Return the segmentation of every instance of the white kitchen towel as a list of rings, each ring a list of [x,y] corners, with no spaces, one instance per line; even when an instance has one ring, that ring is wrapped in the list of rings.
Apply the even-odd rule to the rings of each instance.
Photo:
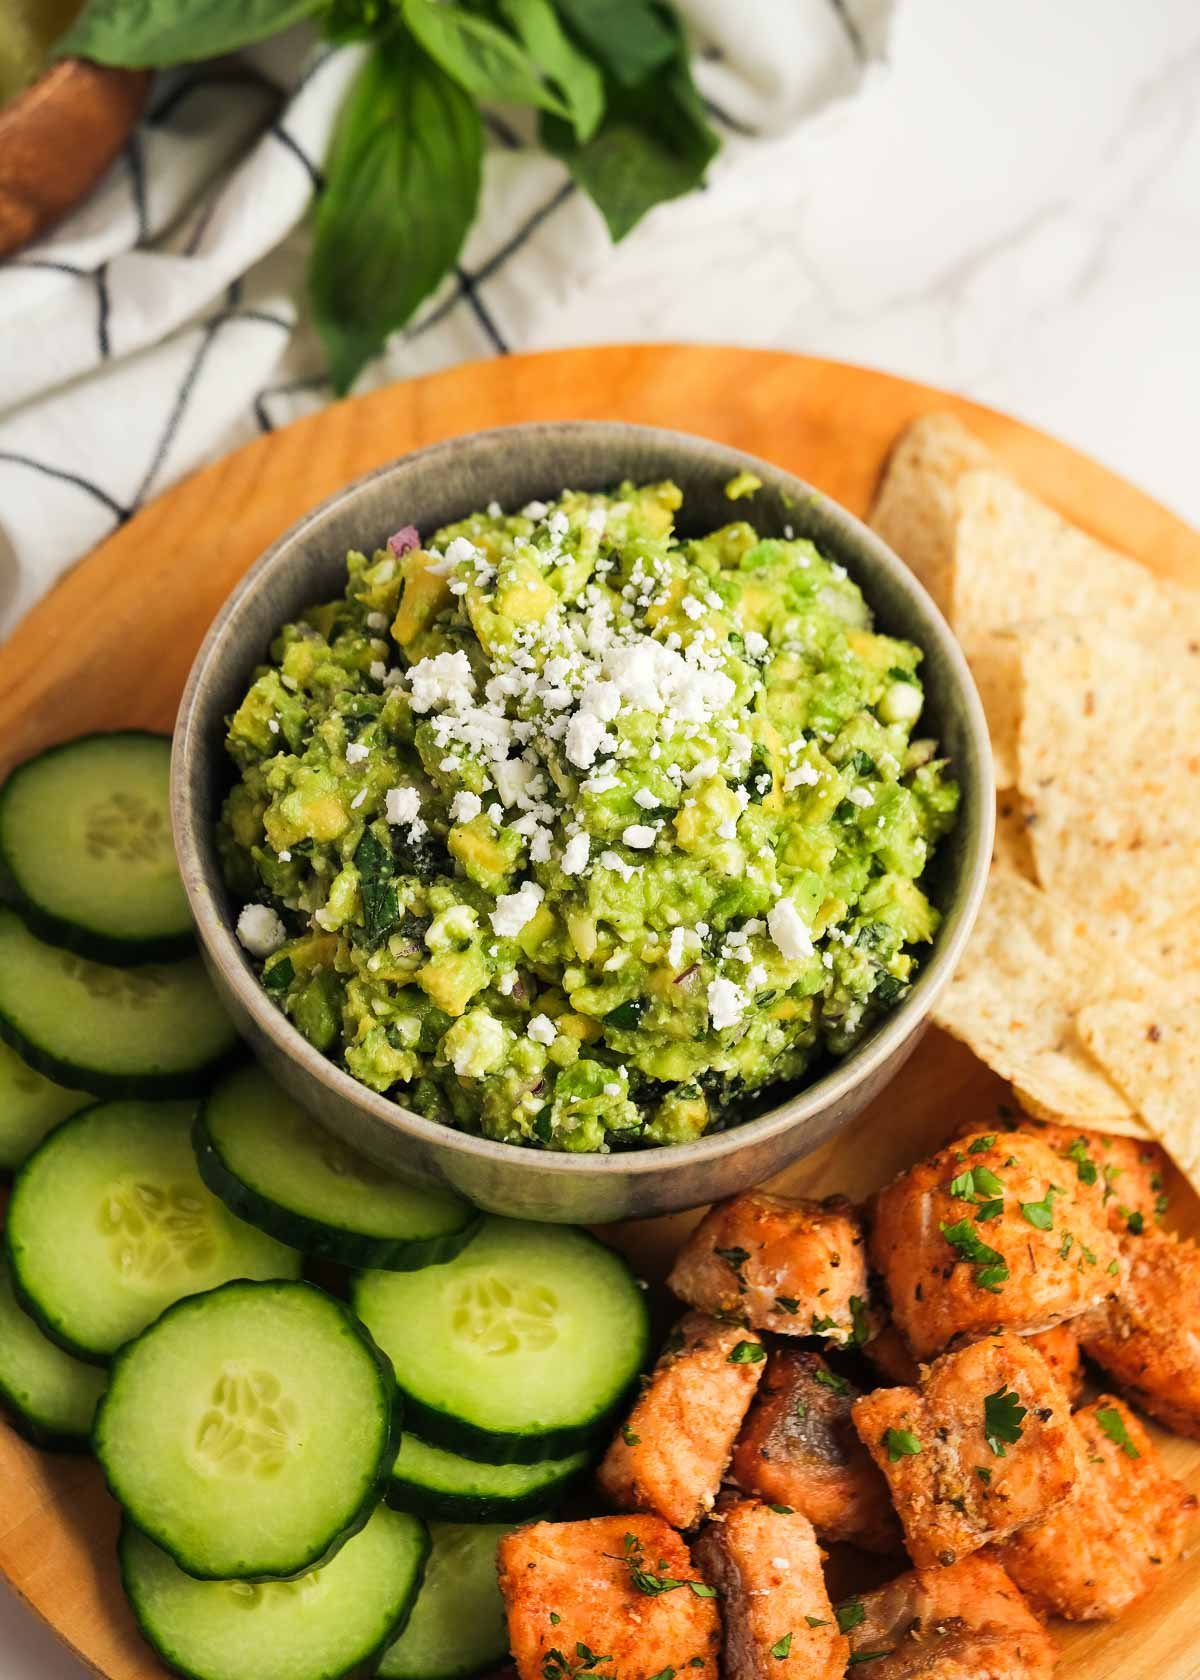
[[[303,312],[308,209],[321,184],[321,162],[341,100],[359,67],[361,48],[330,49],[302,29],[226,60],[159,76],[138,129],[91,199],[49,236],[0,267],[0,637],[69,565],[174,479],[230,447],[330,400],[321,347]],[[358,391],[468,359],[520,349],[610,251],[604,224],[558,163],[531,145],[519,120],[499,112],[491,118],[481,211],[454,274],[360,376]],[[696,79],[724,143],[706,190],[750,199],[782,190],[774,155],[780,140],[826,105],[855,91],[869,64],[883,56],[894,0],[679,0],[697,49]],[[653,211],[631,237],[670,244],[672,205]]]

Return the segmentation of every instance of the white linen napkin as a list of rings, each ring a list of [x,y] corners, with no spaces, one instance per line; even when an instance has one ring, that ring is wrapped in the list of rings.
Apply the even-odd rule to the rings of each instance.
[[[232,446],[330,400],[320,345],[305,316],[306,213],[321,183],[320,164],[341,101],[359,65],[361,48],[330,49],[301,29],[232,58],[159,76],[132,140],[89,200],[47,237],[0,266],[0,637],[85,552],[174,479]],[[359,377],[357,391],[468,359],[518,349],[611,250],[601,218],[555,160],[524,143],[521,123],[498,113],[491,119],[481,210],[455,273]],[[894,0],[679,0],[699,53],[695,77],[725,144],[710,173],[709,191],[777,195],[768,144],[857,88],[869,64],[883,56]],[[670,243],[672,205],[653,211],[630,238]]]

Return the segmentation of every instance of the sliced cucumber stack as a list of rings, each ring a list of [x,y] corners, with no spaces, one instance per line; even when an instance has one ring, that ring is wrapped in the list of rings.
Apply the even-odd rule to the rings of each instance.
[[[26,1064],[9,1046],[0,1042],[0,1178],[11,1175],[50,1131],[64,1119],[95,1099],[83,1092],[67,1089],[51,1081]]]
[[[200,1180],[190,1144],[193,1105],[126,1101],[96,1104],[61,1124],[36,1150],[18,1174],[7,1214],[5,1238],[18,1296],[49,1336],[78,1357],[102,1363],[176,1300],[236,1278],[295,1278],[302,1262],[297,1253],[234,1217]]]
[[[234,1282],[179,1302],[118,1355],[95,1423],[94,1446],[111,1490],[132,1521],[193,1577],[213,1580],[293,1577],[322,1564],[362,1527],[381,1498],[396,1452],[394,1384],[389,1366],[369,1336],[343,1305],[307,1282]]]
[[[260,1583],[198,1581],[180,1570],[167,1554],[130,1524],[124,1526],[118,1548],[123,1585],[145,1638],[168,1666],[197,1680],[345,1680],[372,1672],[379,1652],[405,1624],[418,1590],[430,1544],[423,1523],[381,1507],[329,1563],[293,1581]]]
[[[0,1034],[27,1063],[54,1081],[109,1096],[173,1097],[197,1093],[236,1046],[236,1036],[197,956],[171,963],[121,967],[98,963],[39,939],[12,910],[0,908]]]
[[[106,1374],[95,1366],[79,1362],[46,1338],[16,1300],[8,1265],[0,1261],[0,1403],[19,1432],[37,1446],[79,1450],[87,1448],[96,1406],[105,1388]]]
[[[470,1205],[449,1191],[418,1188],[395,1180],[322,1129],[257,1066],[247,1065],[226,1076],[206,1099],[195,1127],[194,1142],[201,1176],[212,1191],[241,1218],[312,1255],[347,1265],[405,1271],[449,1260],[464,1247],[478,1228],[480,1216]]]
[[[377,1670],[380,1680],[462,1680],[503,1663],[509,1650],[504,1608],[497,1580],[496,1552],[500,1538],[510,1530],[510,1525],[461,1525],[431,1524],[432,1549],[423,1584],[405,1630],[385,1654]]]
[[[585,1451],[532,1464],[490,1464],[466,1458],[430,1444],[405,1431],[386,1496],[392,1506],[424,1516],[469,1524],[499,1519],[514,1523],[532,1514],[546,1512],[559,1502],[592,1462],[593,1455]]]
[[[351,1293],[356,1311],[393,1362],[409,1425],[430,1443],[494,1463],[535,1462],[576,1452],[595,1437],[624,1398],[646,1359],[648,1324],[644,1297],[623,1259],[580,1230],[487,1217],[470,1245],[450,1263],[411,1273],[372,1271],[357,1276]]]
[[[126,963],[169,960],[187,953],[193,945],[192,923],[173,848],[169,809],[170,739],[156,734],[128,731],[84,736],[50,750],[18,767],[0,790],[0,867],[26,921],[45,938],[101,962]]]

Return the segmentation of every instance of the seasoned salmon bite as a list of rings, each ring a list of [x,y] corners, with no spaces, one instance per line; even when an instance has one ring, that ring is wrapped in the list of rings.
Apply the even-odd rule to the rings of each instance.
[[[1104,1395],[1075,1414],[1075,1425],[1080,1434],[1079,1479],[1070,1497],[1044,1521],[1021,1531],[997,1549],[996,1556],[1017,1584],[1041,1608],[1073,1620],[1112,1620],[1154,1589],[1165,1568],[1177,1560],[1197,1508],[1197,1498],[1165,1472],[1150,1436],[1135,1415],[1113,1396]]]
[[[1120,1137],[1036,1119],[1022,1113],[1004,1120],[995,1134],[1002,1137],[1014,1130],[1041,1139],[1068,1164],[1067,1169],[1081,1185],[1093,1187],[1101,1199],[1111,1229],[1120,1234],[1138,1234],[1159,1224],[1167,1208],[1166,1184],[1169,1160],[1161,1146],[1148,1140]],[[958,1129],[957,1140],[974,1140],[983,1130],[972,1122]]]
[[[603,1675],[624,1680],[654,1680],[666,1671],[717,1680],[721,1637],[720,1624],[712,1591],[701,1579],[683,1539],[658,1517],[629,1515],[560,1523],[542,1522],[517,1529],[500,1540],[498,1548],[499,1584],[505,1607],[510,1645],[521,1680],[586,1680]]]
[[[621,1509],[653,1512],[680,1530],[694,1527],[713,1505],[735,1441],[764,1370],[766,1351],[756,1333],[690,1311],[678,1322],[624,1425],[614,1438],[598,1471],[598,1482],[611,1501]]]
[[[696,1561],[709,1584],[717,1591],[724,1626],[722,1680],[842,1680],[849,1652],[847,1638],[839,1631],[822,1572],[821,1552],[811,1524],[800,1514],[777,1511],[749,1499],[728,1504],[702,1531],[695,1544]]]
[[[1001,1334],[940,1358],[928,1368],[920,1388],[883,1388],[855,1402],[852,1413],[855,1428],[888,1481],[909,1553],[917,1567],[949,1566],[979,1548],[1047,1515],[1066,1498],[1077,1480],[1076,1439],[1067,1399],[1040,1356],[1022,1338]]]
[[[715,1205],[687,1239],[667,1280],[669,1288],[686,1304],[719,1317],[739,1320],[757,1328],[791,1336],[820,1336],[839,1344],[862,1340],[868,1335],[868,1288],[864,1237],[859,1219],[846,1198],[832,1197],[823,1202],[787,1200],[760,1192],[752,1192]]]
[[[1064,1168],[1069,1165],[1043,1141],[1021,1132],[983,1135],[951,1145],[898,1177],[875,1197],[870,1241],[873,1266],[883,1276],[895,1320],[917,1358],[930,1358],[957,1339],[966,1340],[1001,1329],[1027,1334],[1047,1329],[1098,1304],[1114,1292],[1119,1270],[1117,1243],[1099,1197]]]
[[[912,1571],[877,1589],[841,1604],[837,1612],[840,1625],[848,1631],[852,1648],[850,1673],[876,1680],[1049,1680],[1057,1658],[1052,1640],[1003,1569],[993,1560],[976,1555],[952,1567]]]
[[[1082,1349],[1140,1406],[1173,1431],[1200,1439],[1200,1250],[1194,1242],[1161,1232],[1147,1232],[1144,1236],[1127,1238],[1122,1246],[1124,1265],[1120,1296],[1101,1313],[1090,1315],[1080,1332]]]
[[[819,1354],[788,1345],[771,1351],[764,1376],[735,1448],[729,1475],[738,1487],[772,1505],[794,1508],[811,1522],[820,1540],[852,1542],[867,1550],[888,1552],[900,1549],[900,1532],[885,1480],[855,1432],[850,1411],[860,1392],[831,1368]]]

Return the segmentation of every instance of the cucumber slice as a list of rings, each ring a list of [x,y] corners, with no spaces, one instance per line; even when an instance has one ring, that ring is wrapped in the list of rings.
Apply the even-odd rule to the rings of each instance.
[[[193,1141],[202,1178],[236,1215],[309,1254],[353,1267],[408,1270],[449,1260],[465,1246],[477,1229],[481,1218],[475,1209],[450,1191],[423,1189],[388,1178],[382,1170],[324,1131],[257,1066],[247,1065],[226,1076],[207,1098],[196,1124]]]
[[[503,1602],[498,1585],[496,1557],[498,1542],[511,1529],[511,1524],[469,1525],[435,1523],[430,1526],[432,1548],[423,1583],[405,1630],[384,1655],[377,1672],[381,1680],[461,1680],[501,1664],[508,1656],[509,1646]]]
[[[122,963],[169,960],[188,953],[193,945],[192,921],[173,849],[169,808],[170,738],[138,731],[87,735],[54,748],[16,768],[0,791],[0,866],[25,919],[43,938],[101,962]]]
[[[175,1301],[236,1278],[298,1277],[301,1256],[232,1216],[201,1182],[190,1146],[192,1104],[153,1104],[130,1101],[98,1104],[81,1112],[52,1132],[19,1172],[8,1210],[5,1238],[18,1296],[50,1337],[78,1357],[101,1364]]]
[[[123,1526],[118,1551],[123,1585],[144,1637],[167,1665],[195,1680],[348,1680],[372,1673],[378,1653],[404,1625],[417,1594],[429,1548],[428,1535],[419,1520],[378,1507],[365,1526],[328,1563],[292,1582],[200,1582],[181,1571],[168,1555],[128,1522]]]
[[[10,909],[0,909],[0,1034],[33,1068],[63,1085],[78,1085],[103,1096],[174,1097],[201,1091],[215,1067],[232,1053],[237,1039],[197,956],[176,963],[125,968],[99,964],[41,940]]]
[[[644,1297],[623,1259],[580,1230],[488,1217],[467,1249],[447,1264],[411,1273],[365,1271],[353,1283],[354,1308],[393,1362],[410,1426],[430,1443],[493,1463],[534,1462],[576,1451],[597,1435],[626,1395],[647,1355],[648,1323]]]
[[[132,1521],[192,1577],[214,1580],[293,1577],[322,1564],[363,1527],[382,1495],[395,1455],[395,1388],[387,1361],[346,1307],[309,1283],[237,1281],[177,1303],[117,1357],[95,1423],[94,1446],[111,1490]]]
[[[88,1445],[94,1414],[106,1383],[106,1374],[92,1365],[79,1362],[46,1338],[17,1302],[8,1265],[0,1261],[0,1402],[18,1431],[35,1445],[80,1450]]]
[[[54,1127],[71,1114],[94,1100],[90,1095],[57,1085],[29,1066],[8,1046],[0,1042],[0,1177],[9,1177]]]
[[[489,1464],[471,1460],[427,1443],[407,1431],[403,1436],[386,1497],[392,1506],[428,1517],[463,1523],[503,1520],[514,1523],[530,1515],[551,1510],[592,1462],[593,1455],[584,1451],[559,1459],[551,1459],[532,1464]]]

